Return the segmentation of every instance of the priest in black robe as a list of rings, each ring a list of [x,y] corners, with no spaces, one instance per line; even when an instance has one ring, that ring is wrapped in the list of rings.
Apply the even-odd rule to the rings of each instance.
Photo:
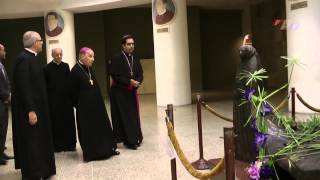
[[[50,119],[52,124],[52,128],[54,147],[55,152],[66,151],[75,151],[76,147],[76,134],[74,114],[73,108],[67,93],[67,83],[70,72],[69,65],[62,61],[63,52],[61,48],[52,48],[52,54],[53,60],[45,66],[44,70],[47,88],[48,99],[49,105]]]
[[[235,143],[235,153],[236,159],[246,162],[251,162],[255,161],[257,154],[254,149],[254,131],[250,125],[250,123],[246,124],[251,114],[252,110],[252,106],[250,102],[240,105],[242,103],[242,99],[244,99],[244,93],[240,90],[245,90],[250,87],[246,86],[247,79],[240,80],[241,73],[245,73],[249,72],[252,73],[258,70],[262,67],[258,53],[252,45],[251,38],[247,35],[244,40],[243,44],[240,48],[240,57],[241,61],[238,67],[236,75],[234,95],[233,118],[233,122],[236,136],[237,135]],[[250,88],[257,88],[257,83],[253,83],[253,86]],[[262,84],[261,82],[260,88]],[[255,90],[257,93],[257,89]]]
[[[118,142],[123,142],[125,146],[131,149],[136,149],[141,143],[143,139],[140,123],[139,108],[139,103],[137,94],[137,90],[142,82],[143,80],[143,72],[142,67],[138,58],[133,54],[134,48],[134,38],[130,35],[125,35],[122,39],[122,44],[123,50],[118,54],[114,56],[111,62],[111,66],[110,71],[113,80],[111,88],[111,105],[112,121],[115,135]]]
[[[92,49],[85,47],[80,49],[79,56],[79,60],[72,69],[69,78],[69,84],[70,96],[73,104],[76,109],[76,118],[79,142],[83,151],[83,158],[85,162],[96,160],[105,159],[113,155],[117,155],[120,153],[116,150],[117,146],[105,106],[101,92],[94,74],[91,68],[94,58],[94,53]]]
[[[23,36],[23,44],[25,48],[18,56],[14,65],[13,74],[12,105],[12,122],[15,165],[15,169],[21,169],[22,179],[37,179],[48,178],[56,173],[55,161],[54,157],[53,144],[51,129],[51,124],[49,116],[47,97],[45,80],[42,66],[39,58],[38,53],[42,51],[42,47],[43,41],[38,33],[33,31],[27,31]]]

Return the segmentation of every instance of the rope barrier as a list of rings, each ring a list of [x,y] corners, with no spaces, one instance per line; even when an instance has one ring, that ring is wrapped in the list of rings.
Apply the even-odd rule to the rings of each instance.
[[[215,115],[226,121],[231,122],[233,122],[233,120],[222,115],[217,112],[211,107],[203,101],[201,101],[201,104],[209,111]],[[275,112],[279,110],[279,109],[283,107],[288,100],[290,96],[286,97],[281,101],[281,103],[272,111]],[[318,112],[319,111],[320,113],[320,109],[317,109],[310,106],[310,107],[314,109],[311,109]]]
[[[167,120],[166,119],[166,123],[168,131],[168,135],[180,160],[187,171],[193,176],[199,179],[204,180],[214,176],[222,172],[224,168],[224,158],[221,159],[215,167],[208,172],[202,172],[195,169],[188,160],[181,148],[175,133],[171,122]]]
[[[304,105],[311,110],[316,112],[320,112],[320,109],[316,108],[315,108],[310,105],[305,101],[303,99],[298,93],[296,93],[297,97],[303,105]]]
[[[278,106],[274,108],[273,112],[277,112],[279,109],[283,107],[290,97],[291,96],[288,96],[284,98]]]
[[[219,117],[224,120],[229,122],[233,122],[233,120],[222,115],[216,112],[213,108],[208,105],[203,101],[201,101],[201,104],[209,111],[213,114]]]

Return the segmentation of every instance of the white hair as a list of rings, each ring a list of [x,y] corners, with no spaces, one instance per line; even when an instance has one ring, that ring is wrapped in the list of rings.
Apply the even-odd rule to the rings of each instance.
[[[37,35],[40,35],[37,32],[33,31],[28,31],[24,33],[23,38],[23,44],[24,48],[29,48],[33,46],[33,45],[37,40]]]
[[[56,50],[60,49],[58,50],[62,50],[60,51],[63,52],[62,48],[58,47],[54,47],[51,52],[53,54]]]

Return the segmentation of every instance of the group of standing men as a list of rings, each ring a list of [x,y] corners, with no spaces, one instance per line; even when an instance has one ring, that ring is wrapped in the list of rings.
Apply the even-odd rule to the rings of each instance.
[[[84,47],[79,50],[79,59],[70,72],[68,64],[61,61],[63,53],[61,48],[52,49],[53,60],[43,68],[37,55],[42,51],[43,41],[38,33],[33,31],[27,31],[23,36],[24,49],[18,56],[14,64],[12,90],[10,92],[8,77],[2,78],[4,68],[0,62],[0,111],[7,111],[7,107],[11,100],[12,110],[12,122],[15,169],[21,169],[22,179],[46,179],[56,173],[54,152],[67,151],[76,151],[76,128],[77,126],[78,137],[83,153],[83,160],[87,162],[95,160],[105,159],[111,156],[120,154],[117,150],[117,143],[122,142],[130,149],[136,149],[142,142],[142,136],[139,113],[139,104],[137,96],[137,90],[143,79],[143,71],[139,59],[133,55],[134,47],[134,38],[128,34],[121,39],[123,50],[112,59],[110,72],[113,80],[111,91],[111,107],[112,127],[107,113],[101,92],[91,67],[94,61],[94,51],[90,48]],[[0,116],[0,158],[4,150],[6,128],[4,135],[3,125],[8,125],[8,116]],[[73,111],[73,107],[76,108],[76,125]],[[0,50],[4,47],[0,44]]]

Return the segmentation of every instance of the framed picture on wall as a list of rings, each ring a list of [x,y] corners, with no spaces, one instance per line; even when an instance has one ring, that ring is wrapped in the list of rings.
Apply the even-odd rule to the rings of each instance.
[[[59,35],[63,30],[64,26],[64,22],[62,16],[57,13],[52,11],[53,12],[48,12],[45,18],[45,25],[46,33],[48,36],[53,37]]]
[[[153,19],[155,23],[156,24],[161,25],[169,23],[173,18],[176,12],[176,8],[174,2],[171,0],[153,0]]]

